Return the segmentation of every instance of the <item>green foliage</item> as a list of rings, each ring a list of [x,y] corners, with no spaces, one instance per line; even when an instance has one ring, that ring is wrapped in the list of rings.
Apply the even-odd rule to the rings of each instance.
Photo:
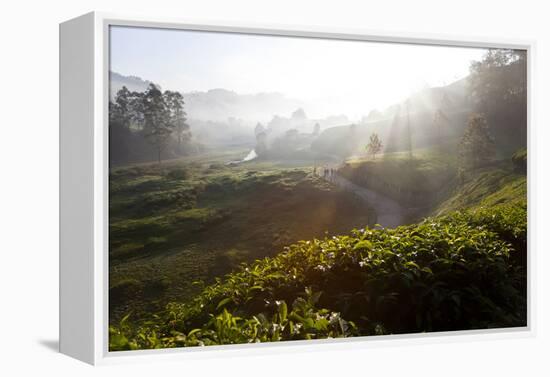
[[[189,140],[191,137],[190,126],[186,122],[186,113],[184,110],[184,102],[182,94],[176,91],[165,91],[164,95],[165,99],[169,112],[170,122],[175,126],[175,132],[177,136],[178,147],[178,151],[181,155],[182,149],[182,143]]]
[[[521,146],[525,147],[527,143],[527,51],[521,50],[492,49],[487,51],[482,60],[472,62],[470,69],[471,74],[468,78],[470,93],[470,98],[473,110],[485,116],[495,139],[499,154],[503,157],[510,155]]]
[[[353,231],[350,235],[298,242],[272,258],[266,258],[242,266],[241,270],[230,274],[208,286],[189,303],[171,303],[166,310],[148,322],[129,324],[127,319],[110,330],[112,350],[123,349],[188,346],[321,338],[519,326],[526,325],[525,266],[520,258],[526,254],[526,206],[501,206],[456,212],[440,218],[428,218],[420,224],[389,229],[362,229]]]
[[[467,180],[460,185],[456,186],[447,199],[441,203],[434,209],[433,213],[439,215],[465,208],[471,208],[479,206],[488,207],[506,204],[524,207],[527,199],[527,181],[525,175],[511,172],[509,168],[491,167],[492,168],[479,169],[472,173]]]
[[[145,137],[154,147],[157,151],[158,155],[158,162],[161,163],[161,151],[164,149],[176,127],[171,118],[171,113],[167,96],[161,92],[159,88],[151,83],[146,92],[143,93],[142,100],[143,117],[144,119],[143,133]]]
[[[386,195],[410,207],[421,207],[431,203],[436,198],[440,196],[442,188],[446,187],[453,178],[453,173],[456,162],[452,153],[443,153],[433,148],[429,148],[422,150],[415,150],[414,159],[410,159],[407,153],[398,152],[386,153],[380,158],[375,160],[357,159],[349,160],[338,172],[343,176],[355,183],[378,192],[382,192]]]
[[[222,300],[218,305],[218,315],[211,314],[203,327],[193,329],[187,332],[183,329],[178,328],[177,323],[180,308],[174,305],[170,306],[171,311],[168,316],[171,329],[168,334],[164,334],[164,328],[153,321],[137,328],[132,328],[127,324],[128,316],[124,317],[118,326],[110,326],[110,349],[114,351],[146,348],[173,347],[205,345],[269,342],[293,339],[314,339],[343,337],[356,335],[355,325],[341,318],[340,314],[326,309],[317,309],[316,304],[320,295],[306,288],[304,293],[294,300],[290,312],[285,301],[280,300],[266,304],[272,309],[269,313],[260,313],[249,318],[244,318],[229,311],[224,307],[229,298]]]
[[[176,169],[171,169],[166,176],[172,179],[183,180],[188,179],[190,175],[188,171],[189,170],[187,170],[183,168],[174,168]]]
[[[221,276],[239,267],[240,263],[272,255],[282,250],[284,246],[302,239],[321,237],[329,230],[335,235],[369,223],[369,209],[365,204],[321,179],[310,174],[312,169],[280,167],[268,162],[252,162],[242,166],[229,167],[218,163],[221,159],[211,155],[207,158],[191,157],[178,161],[167,161],[161,165],[149,164],[113,169],[110,178],[110,267],[110,320],[113,325],[131,309],[134,322],[162,309],[171,301],[187,301],[200,292],[200,287],[192,282],[212,283],[215,276]],[[125,281],[134,281],[131,291],[125,288]]]
[[[492,49],[487,52],[481,61],[474,61],[470,68],[471,74],[468,79],[472,90],[472,96],[474,101],[479,104],[479,108],[486,111],[489,105],[488,102],[509,106],[517,102],[525,103],[527,71],[527,65],[526,52],[521,50]]]
[[[470,117],[468,125],[460,142],[459,149],[460,168],[465,170],[478,168],[486,164],[495,156],[495,144],[494,140],[490,134],[487,122],[484,116],[479,114],[475,114]]]
[[[525,173],[527,170],[527,149],[525,148],[521,148],[514,153],[512,157],[512,161],[514,169],[517,172],[521,172]]]
[[[135,160],[151,160],[152,155],[146,156],[147,149],[144,142],[149,143],[156,153],[155,157],[160,164],[161,158],[161,153],[166,150],[169,145],[176,143],[174,150],[167,153],[171,156],[174,151],[176,155],[185,154],[182,145],[189,142],[191,138],[190,127],[187,123],[183,97],[181,93],[174,91],[168,91],[162,92],[158,86],[151,83],[145,92],[131,92],[124,86],[116,94],[114,101],[109,102],[110,162],[117,163]],[[171,137],[175,134],[176,138]]]

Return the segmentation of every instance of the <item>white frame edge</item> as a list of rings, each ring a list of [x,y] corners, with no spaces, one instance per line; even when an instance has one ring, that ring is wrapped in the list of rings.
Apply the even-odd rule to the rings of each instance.
[[[60,352],[91,364],[108,364],[173,359],[182,359],[294,353],[298,350],[309,351],[330,351],[361,348],[491,340],[535,336],[535,290],[534,251],[532,243],[528,241],[528,327],[487,330],[477,330],[338,339],[169,349],[108,352],[108,132],[109,26],[135,26],[299,37],[469,47],[525,49],[528,56],[528,155],[534,156],[534,131],[532,121],[534,102],[533,98],[535,41],[419,33],[407,33],[307,26],[273,25],[220,21],[220,22],[145,17],[93,12],[60,24]],[[528,158],[528,239],[532,239],[535,206],[531,205],[534,192],[533,161]],[[74,140],[78,140],[83,144],[75,146]]]
[[[88,14],[60,25],[60,179],[60,277],[60,324],[60,352],[64,353],[89,363],[94,363],[94,325],[96,321],[94,313],[94,283],[97,270],[94,269],[93,259],[96,254],[93,229],[94,213],[93,205],[94,201],[94,142],[93,138],[96,126],[94,115],[95,92],[94,55],[94,14]]]

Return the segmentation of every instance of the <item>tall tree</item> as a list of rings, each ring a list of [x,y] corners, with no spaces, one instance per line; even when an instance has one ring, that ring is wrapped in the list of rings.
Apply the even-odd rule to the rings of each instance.
[[[316,122],[313,128],[313,136],[318,136],[320,133],[320,124],[317,122]]]
[[[376,159],[376,154],[378,154],[382,149],[382,143],[377,133],[371,133],[369,143],[366,147],[367,152],[371,155],[373,159]]]
[[[484,116],[480,114],[473,114],[470,118],[468,125],[462,138],[459,145],[459,154],[460,168],[464,170],[474,169],[482,166],[491,160],[495,154],[495,144],[488,127],[487,122]]]
[[[473,93],[474,101],[477,106],[479,111],[487,114],[495,110],[494,106],[504,106],[519,102],[524,102],[526,98],[526,86],[527,74],[526,55],[525,51],[517,50],[491,49],[487,52],[481,61],[475,61],[471,63],[469,82]]]
[[[116,163],[126,160],[128,155],[127,139],[125,129],[121,121],[120,110],[114,101],[109,103],[109,169]]]
[[[471,93],[470,97],[475,111],[485,116],[500,150],[505,153],[513,153],[517,148],[526,147],[527,141],[527,61],[526,52],[521,50],[514,50],[492,49],[487,52],[481,61],[471,63],[469,81]]]
[[[116,117],[118,122],[126,129],[140,129],[143,125],[143,93],[137,92],[130,92],[124,85],[117,93],[115,99],[113,108],[110,111],[110,116]]]
[[[181,93],[174,91],[165,91],[164,96],[170,113],[171,121],[174,126],[177,137],[177,143],[178,153],[181,154],[182,152],[182,142],[188,141],[191,137],[190,126],[186,122],[186,113],[184,110],[184,99]]]
[[[157,153],[157,159],[160,165],[162,151],[165,149],[175,128],[174,124],[171,120],[171,116],[170,109],[166,101],[166,97],[162,93],[154,84],[150,84],[143,96],[144,130],[143,128],[144,135],[149,142],[155,149]]]
[[[112,110],[112,116],[116,117],[121,126],[126,128],[130,128],[131,118],[132,120],[131,109],[131,103],[130,105],[131,97],[131,92],[124,85],[117,93],[115,100],[114,107]]]
[[[113,163],[118,163],[127,160],[130,152],[131,134],[130,128],[132,121],[132,111],[131,100],[132,94],[124,85],[117,93],[113,101],[109,101],[109,138],[110,142],[109,155],[109,163],[111,167]]]
[[[139,131],[143,130],[145,122],[144,115],[144,98],[145,92],[131,92],[129,98],[130,122],[131,122],[130,127],[135,130]]]

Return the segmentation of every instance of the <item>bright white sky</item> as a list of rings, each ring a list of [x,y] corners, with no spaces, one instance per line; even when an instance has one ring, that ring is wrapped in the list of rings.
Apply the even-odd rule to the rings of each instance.
[[[111,27],[111,70],[126,75],[134,75],[159,84],[164,88],[186,92],[223,88],[243,94],[266,92],[280,92],[289,97],[305,101],[310,105],[305,108],[307,115],[313,118],[336,114],[345,114],[356,120],[373,108],[383,109],[424,87],[446,85],[469,74],[470,61],[480,59],[485,49],[414,45],[270,36],[125,27]]]

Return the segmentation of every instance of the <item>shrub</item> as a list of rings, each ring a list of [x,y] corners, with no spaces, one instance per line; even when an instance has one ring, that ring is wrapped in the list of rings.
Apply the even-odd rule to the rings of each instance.
[[[167,177],[171,179],[180,180],[185,180],[189,178],[190,176],[189,171],[183,168],[173,168],[175,169],[171,169],[167,174]]]
[[[526,148],[522,148],[517,151],[513,154],[512,159],[513,166],[515,171],[522,172],[526,172],[527,170],[527,150]]]

